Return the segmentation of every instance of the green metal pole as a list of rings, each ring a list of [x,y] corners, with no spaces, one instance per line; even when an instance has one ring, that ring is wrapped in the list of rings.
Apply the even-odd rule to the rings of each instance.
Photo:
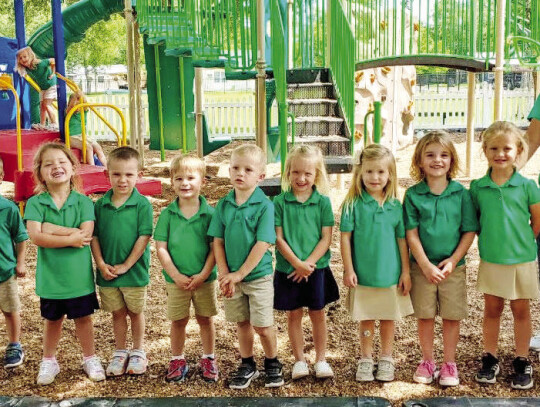
[[[164,140],[163,118],[163,114],[162,107],[163,109],[161,90],[161,78],[160,67],[159,50],[159,46],[157,43],[154,47],[155,66],[156,72],[156,83],[157,95],[158,111],[158,115],[160,138],[160,145],[161,161],[163,162],[165,161]]]
[[[382,117],[381,113],[382,107],[382,102],[378,101],[374,101],[374,143],[380,143],[380,141],[382,133]]]
[[[368,125],[368,117],[375,112],[371,111],[370,111],[365,115],[364,120],[364,149],[367,145],[369,136]],[[351,145],[355,144],[354,143],[354,139],[352,137],[351,139]],[[351,153],[353,152],[351,147]]]
[[[181,107],[182,133],[181,146],[182,144],[182,152],[185,154],[187,151],[187,132],[186,123],[187,119],[186,117],[185,94],[185,81],[184,62],[184,58],[179,56],[179,63],[180,85],[181,100],[180,98]]]
[[[281,167],[281,171],[282,177],[284,174],[285,164],[288,147],[287,145],[288,140],[287,111],[287,105],[279,104],[278,109],[279,118],[280,126],[279,125],[280,131],[280,149]]]

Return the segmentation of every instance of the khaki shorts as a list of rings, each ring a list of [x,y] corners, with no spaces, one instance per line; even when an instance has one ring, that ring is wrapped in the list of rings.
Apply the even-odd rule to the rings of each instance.
[[[273,275],[267,275],[258,279],[248,282],[243,282],[236,284],[236,289],[232,298],[226,298],[224,302],[225,316],[227,321],[232,322],[240,322],[249,321],[253,327],[268,327],[273,326],[274,322],[273,309],[274,294],[273,279]]]
[[[358,285],[350,288],[347,298],[347,308],[353,321],[378,320],[399,320],[404,317],[413,313],[413,309],[409,295],[403,296],[396,285],[389,287],[370,287]]]
[[[481,260],[478,273],[477,288],[480,292],[510,300],[521,299],[535,299],[539,298],[538,272],[538,267],[536,261],[511,265],[505,265],[490,263]]]
[[[101,306],[104,311],[111,312],[120,310],[123,308],[127,308],[131,313],[138,314],[144,311],[146,300],[147,285],[143,287],[99,287],[99,291],[101,302]]]
[[[192,301],[197,316],[208,317],[217,315],[217,311],[216,280],[203,283],[200,287],[193,291],[179,289],[174,283],[166,283],[167,299],[167,319],[174,321],[183,319],[190,316],[190,306]]]
[[[15,276],[11,276],[9,279],[1,283],[0,284],[0,309],[4,312],[8,313],[15,312],[19,312],[21,307],[18,292],[18,287],[17,280]]]
[[[412,286],[410,294],[414,310],[414,317],[421,319],[433,319],[438,314],[442,319],[451,320],[460,320],[465,319],[468,315],[466,277],[466,265],[459,266],[444,280],[438,284],[434,284],[429,282],[422,272],[418,264],[415,262],[411,264],[411,276]]]
[[[40,98],[40,102],[47,99],[54,100],[58,99],[57,98],[57,86],[55,85],[56,86],[51,86],[50,88],[46,90],[42,90],[39,94]]]

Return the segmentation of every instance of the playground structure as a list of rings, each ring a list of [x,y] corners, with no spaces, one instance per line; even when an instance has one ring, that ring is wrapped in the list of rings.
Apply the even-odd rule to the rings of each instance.
[[[500,115],[503,70],[516,68],[534,70],[539,66],[540,44],[540,9],[536,1],[456,0],[257,0],[227,1],[203,0],[137,0],[133,8],[122,0],[82,0],[60,12],[60,1],[53,0],[53,20],[37,31],[28,42],[39,57],[56,57],[58,71],[63,74],[64,40],[66,46],[81,39],[89,26],[124,10],[128,35],[128,57],[130,92],[130,144],[142,151],[140,124],[140,92],[137,88],[138,34],[142,33],[147,73],[151,149],[167,149],[196,150],[202,156],[227,143],[228,139],[210,138],[202,109],[201,69],[223,67],[229,80],[256,79],[257,142],[274,159],[279,154],[283,164],[288,148],[295,142],[318,144],[326,155],[329,172],[345,172],[350,165],[352,155],[369,131],[362,120],[376,105],[384,107],[373,116],[384,123],[373,126],[384,135],[381,141],[395,149],[410,142],[412,136],[414,71],[411,65],[431,65],[462,69],[472,72],[494,71],[496,76],[495,119]],[[24,46],[24,20],[20,35],[22,0],[14,0],[17,17],[17,48]],[[23,127],[27,127],[28,96],[23,82],[15,75],[14,83],[19,86],[23,108]],[[64,118],[65,86],[61,76],[58,100],[60,121]],[[278,108],[278,128],[270,127],[269,109],[275,98]],[[471,144],[474,125],[473,103],[469,103],[468,120],[468,139]],[[469,100],[473,99],[474,85],[469,75]],[[406,95],[399,104],[400,94]],[[468,156],[467,169],[472,164]]]

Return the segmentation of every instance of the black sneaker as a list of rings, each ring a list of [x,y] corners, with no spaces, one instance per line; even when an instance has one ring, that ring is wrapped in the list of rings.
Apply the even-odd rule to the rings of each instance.
[[[534,383],[532,376],[533,374],[533,370],[530,362],[527,358],[521,357],[516,357],[513,361],[514,374],[511,383],[511,387],[514,389],[521,389],[519,390],[529,389],[533,387]]]
[[[279,361],[275,360],[270,362],[265,361],[265,387],[269,388],[272,387],[280,387],[284,385],[284,382],[282,370],[282,365]]]
[[[490,353],[485,353],[482,357],[482,366],[475,376],[475,381],[482,383],[487,383],[492,384],[496,383],[496,376],[500,373],[499,360]]]
[[[4,361],[4,368],[13,368],[18,366],[22,364],[24,360],[24,352],[20,344],[11,343],[7,346]]]
[[[242,363],[237,370],[230,379],[229,384],[229,388],[234,389],[245,389],[250,385],[251,381],[259,376],[259,372],[256,368],[256,366],[249,363]]]

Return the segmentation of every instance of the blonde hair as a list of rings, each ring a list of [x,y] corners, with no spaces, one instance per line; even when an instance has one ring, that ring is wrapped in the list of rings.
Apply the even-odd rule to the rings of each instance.
[[[523,131],[522,131],[512,123],[507,121],[496,121],[485,130],[482,136],[482,149],[485,155],[489,143],[493,140],[499,137],[509,135],[513,136],[518,150],[518,154],[516,158],[515,166],[519,167],[521,165],[528,155],[528,144]]]
[[[174,158],[171,163],[170,168],[170,172],[171,180],[174,176],[174,175],[182,171],[194,171],[199,173],[202,179],[204,179],[206,172],[206,166],[203,160],[195,156],[191,155],[179,155]]]
[[[234,156],[238,156],[249,157],[253,159],[260,168],[263,173],[266,168],[266,163],[267,159],[262,149],[258,146],[254,144],[242,144],[234,149],[231,156],[231,162]]]
[[[67,113],[76,105],[81,103],[85,103],[87,102],[86,97],[82,91],[78,90],[77,90],[70,95],[66,109],[66,113]],[[88,110],[88,107],[83,110]]]
[[[26,69],[34,70],[41,60],[37,57],[33,50],[29,46],[19,49],[16,54],[16,58],[15,71],[24,77],[27,73]],[[19,55],[24,52],[28,52],[30,56],[29,66],[24,66],[19,63]]]
[[[80,192],[81,190],[81,184],[79,176],[75,172],[78,166],[78,161],[70,150],[63,144],[50,142],[52,143],[45,143],[41,145],[34,156],[33,165],[33,177],[36,185],[33,191],[37,194],[48,191],[47,186],[42,177],[40,172],[43,161],[43,155],[50,150],[59,150],[64,153],[72,165],[73,169],[73,174],[70,180],[70,189]]]
[[[388,167],[389,177],[387,184],[383,189],[385,202],[389,200],[397,197],[397,180],[396,163],[394,157],[388,148],[379,144],[371,144],[364,149],[359,155],[357,161],[354,165],[352,180],[351,185],[342,205],[345,210],[351,210],[355,200],[362,195],[365,186],[362,179],[363,165],[368,161],[385,161]]]
[[[138,164],[138,169],[140,170],[142,169],[141,165],[139,152],[135,149],[131,147],[127,146],[122,146],[116,148],[109,153],[107,159],[109,164],[114,161],[128,161],[132,159],[137,160]]]
[[[284,171],[281,182],[283,191],[291,191],[290,175],[292,163],[297,158],[301,158],[309,160],[315,165],[316,172],[314,184],[319,192],[326,194],[329,192],[329,183],[322,152],[319,147],[301,144],[293,147],[287,156]]]
[[[422,168],[420,167],[423,155],[427,147],[432,144],[438,144],[450,152],[451,159],[450,168],[447,174],[447,178],[450,179],[455,178],[459,170],[459,160],[457,152],[449,134],[444,131],[431,131],[419,140],[416,146],[412,159],[410,170],[410,174],[414,181],[420,182],[425,179],[425,174]]]

